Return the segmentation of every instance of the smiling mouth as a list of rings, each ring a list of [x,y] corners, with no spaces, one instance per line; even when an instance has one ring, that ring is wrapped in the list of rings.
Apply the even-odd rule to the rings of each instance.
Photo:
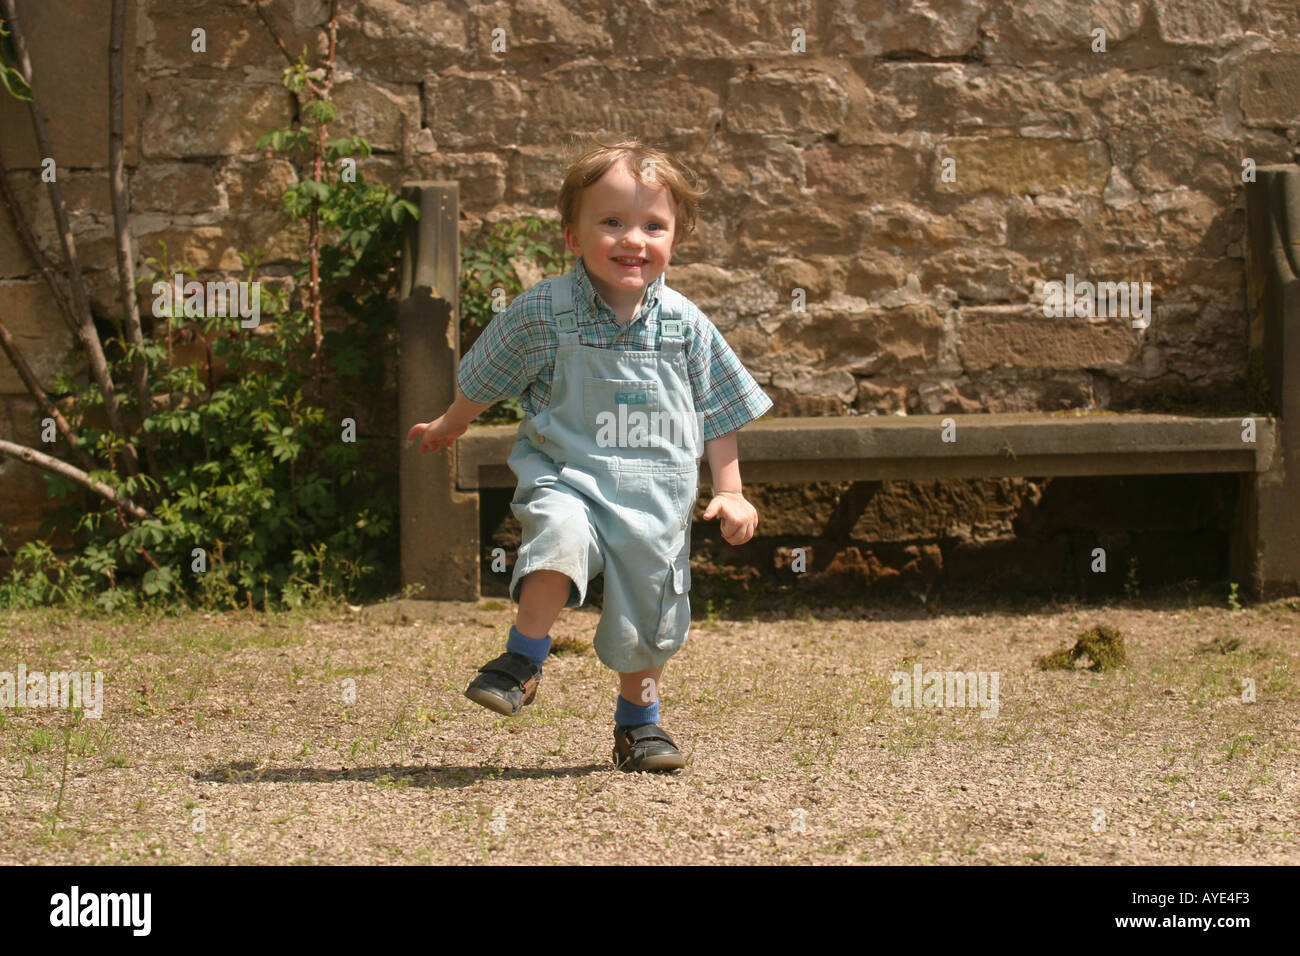
[[[614,257],[612,260],[626,267],[638,267],[646,264],[648,260],[636,257]]]

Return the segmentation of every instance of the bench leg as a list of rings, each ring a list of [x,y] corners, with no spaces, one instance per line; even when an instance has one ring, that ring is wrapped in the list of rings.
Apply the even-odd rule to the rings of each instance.
[[[1259,167],[1256,182],[1247,186],[1247,278],[1252,406],[1275,414],[1277,422],[1277,445],[1268,470],[1243,476],[1230,557],[1232,579],[1249,583],[1249,593],[1262,600],[1300,593],[1300,270],[1297,266],[1297,253],[1300,249],[1300,166]]]

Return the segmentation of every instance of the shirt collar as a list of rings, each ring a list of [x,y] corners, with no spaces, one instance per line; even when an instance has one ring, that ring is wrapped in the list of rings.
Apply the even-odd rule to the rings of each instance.
[[[590,307],[592,315],[598,315],[599,305],[604,304],[606,308],[610,307],[599,295],[592,284],[583,259],[579,257],[574,269],[579,297]],[[641,310],[638,315],[642,314],[660,298],[660,293],[664,284],[665,274],[661,273],[647,288]]]

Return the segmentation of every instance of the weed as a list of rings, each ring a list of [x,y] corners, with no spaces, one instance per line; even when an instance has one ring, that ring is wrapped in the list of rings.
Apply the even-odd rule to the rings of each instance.
[[[1075,645],[1071,649],[1063,647],[1034,661],[1041,670],[1059,669],[1074,670],[1081,659],[1085,658],[1090,662],[1085,669],[1099,672],[1127,665],[1127,660],[1123,637],[1117,629],[1104,625],[1099,625],[1078,635]]]
[[[1228,654],[1238,649],[1242,642],[1240,638],[1220,636],[1216,636],[1212,640],[1199,644],[1196,649],[1198,653],[1211,653]]]
[[[1140,591],[1138,575],[1138,560],[1136,556],[1130,557],[1127,580],[1124,585],[1124,591],[1127,598],[1131,600],[1137,600],[1140,596]]]

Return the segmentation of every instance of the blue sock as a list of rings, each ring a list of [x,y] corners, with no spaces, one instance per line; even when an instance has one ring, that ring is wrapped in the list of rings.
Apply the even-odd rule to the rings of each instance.
[[[506,648],[507,652],[517,653],[526,658],[540,669],[545,662],[549,654],[552,642],[550,635],[540,639],[530,638],[522,634],[512,625],[509,635]]]
[[[634,704],[628,701],[620,694],[617,699],[615,722],[617,726],[635,726],[649,723],[656,724],[660,721],[659,703],[658,699],[647,705],[642,706]]]

